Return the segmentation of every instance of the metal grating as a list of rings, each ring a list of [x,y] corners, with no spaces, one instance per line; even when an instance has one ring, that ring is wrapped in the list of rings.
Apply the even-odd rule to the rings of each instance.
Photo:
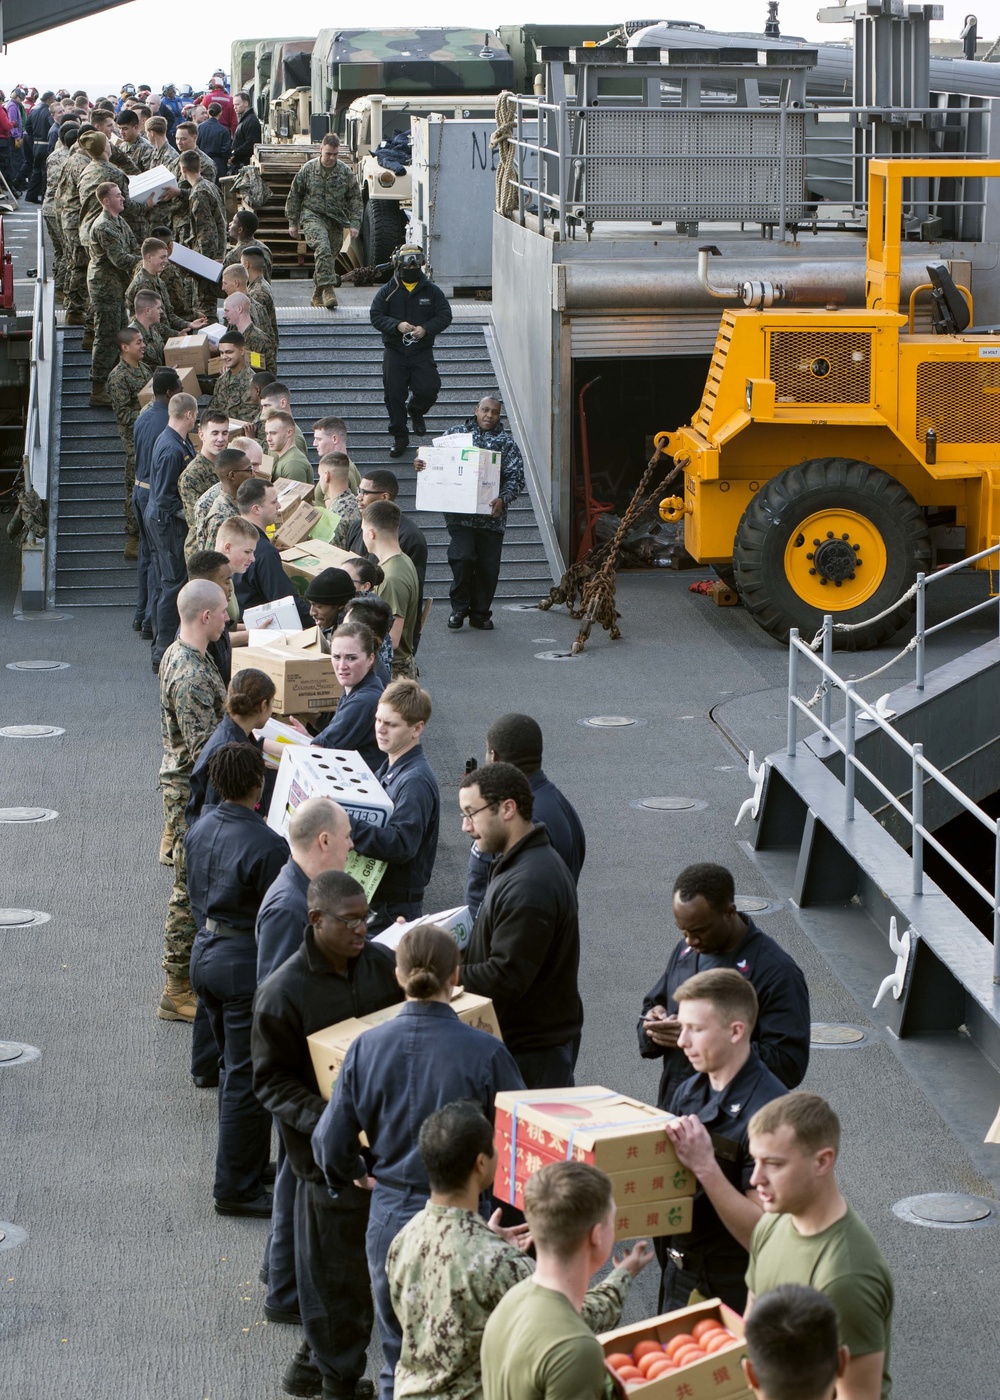
[[[917,370],[916,435],[922,441],[929,428],[933,428],[940,443],[959,444],[994,444],[1000,441],[1000,360],[985,359],[959,362],[930,361],[919,364]]]
[[[775,382],[776,403],[817,404],[833,403],[866,404],[871,403],[871,334],[867,332],[841,332],[773,331],[768,336],[769,378]]]
[[[578,212],[588,222],[606,219],[656,219],[688,222],[715,220],[775,223],[781,219],[783,198],[785,219],[794,223],[804,218],[805,127],[803,113],[785,112],[783,133],[780,112],[764,110],[723,111],[643,109],[587,110],[577,115],[583,127],[584,170]],[[784,188],[781,177],[782,146],[786,158]]]

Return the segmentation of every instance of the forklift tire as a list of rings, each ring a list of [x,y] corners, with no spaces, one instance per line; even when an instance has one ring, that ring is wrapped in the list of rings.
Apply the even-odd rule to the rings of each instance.
[[[388,263],[393,253],[401,242],[401,221],[399,204],[394,201],[369,199],[365,205],[362,223],[362,237],[366,265],[375,266]]]
[[[844,650],[863,650],[882,645],[906,624],[915,611],[915,598],[903,599],[918,573],[931,568],[930,538],[922,510],[902,485],[886,472],[867,463],[845,458],[810,459],[773,477],[754,495],[737,528],[733,554],[734,577],[743,603],[761,627],[784,644],[794,626],[808,642],[821,629],[824,613],[832,613],[835,623],[870,624],[836,636],[835,645]]]

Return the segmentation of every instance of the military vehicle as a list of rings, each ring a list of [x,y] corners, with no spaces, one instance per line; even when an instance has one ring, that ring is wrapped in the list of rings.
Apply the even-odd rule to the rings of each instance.
[[[309,141],[309,123],[311,99],[311,56],[315,41],[311,39],[282,40],[275,45],[272,61],[269,99],[265,138],[274,141]]]
[[[385,262],[404,235],[405,213],[411,198],[411,177],[405,160],[391,169],[373,154],[384,141],[409,130],[410,118],[437,112],[449,117],[492,117],[495,105],[490,99],[514,82],[514,64],[494,30],[476,29],[323,30],[318,36],[312,53],[312,140],[334,129],[342,138],[344,159],[351,165],[363,194],[364,210],[360,255],[369,265]]]
[[[281,41],[277,39],[255,38],[236,40],[231,45],[230,71],[231,75],[231,89],[234,94],[239,91],[245,91],[253,103],[256,74],[255,58],[257,46],[261,44],[274,44]]]
[[[268,121],[272,96],[272,74],[274,70],[274,57],[277,49],[282,48],[291,51],[290,46],[303,45],[314,42],[311,36],[300,36],[292,38],[284,37],[266,39],[258,42],[255,51],[254,102],[257,115],[262,124]]]
[[[547,24],[499,25],[497,31],[501,40],[511,56],[514,67],[512,90],[522,93],[533,92],[544,74],[544,66],[538,51],[543,47],[580,47],[590,42],[606,45],[615,28],[614,23],[596,22],[591,24]]]

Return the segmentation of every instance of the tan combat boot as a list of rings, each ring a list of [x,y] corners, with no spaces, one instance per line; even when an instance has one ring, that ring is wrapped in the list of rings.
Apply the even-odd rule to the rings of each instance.
[[[157,1018],[169,1021],[182,1021],[190,1024],[194,1020],[197,1002],[196,997],[187,978],[168,974],[165,988],[158,1005]]]
[[[106,391],[106,384],[102,381],[91,379],[91,392],[89,400],[90,406],[112,407],[111,401]]]
[[[159,856],[159,864],[166,866],[173,866],[173,842],[172,835],[165,829],[162,835]]]
[[[123,552],[123,556],[125,560],[136,561],[139,555],[139,539],[137,535],[128,534],[126,540]]]
[[[81,349],[85,352],[93,351],[94,336],[92,330],[88,328],[84,332],[81,342]]]
[[[322,308],[324,305],[323,295],[324,297],[324,288],[315,285],[310,305],[315,308]]]
[[[82,326],[86,324],[86,318],[84,312],[68,311],[65,317],[65,324],[73,326]]]
[[[328,286],[323,289],[323,306],[327,309],[337,309],[338,302],[335,290],[332,286]]]

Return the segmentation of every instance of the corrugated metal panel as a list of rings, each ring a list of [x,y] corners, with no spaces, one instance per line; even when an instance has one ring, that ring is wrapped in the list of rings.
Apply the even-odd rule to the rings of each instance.
[[[721,318],[721,306],[719,311],[679,311],[655,315],[569,316],[572,358],[591,359],[615,357],[650,358],[674,357],[712,354]]]

